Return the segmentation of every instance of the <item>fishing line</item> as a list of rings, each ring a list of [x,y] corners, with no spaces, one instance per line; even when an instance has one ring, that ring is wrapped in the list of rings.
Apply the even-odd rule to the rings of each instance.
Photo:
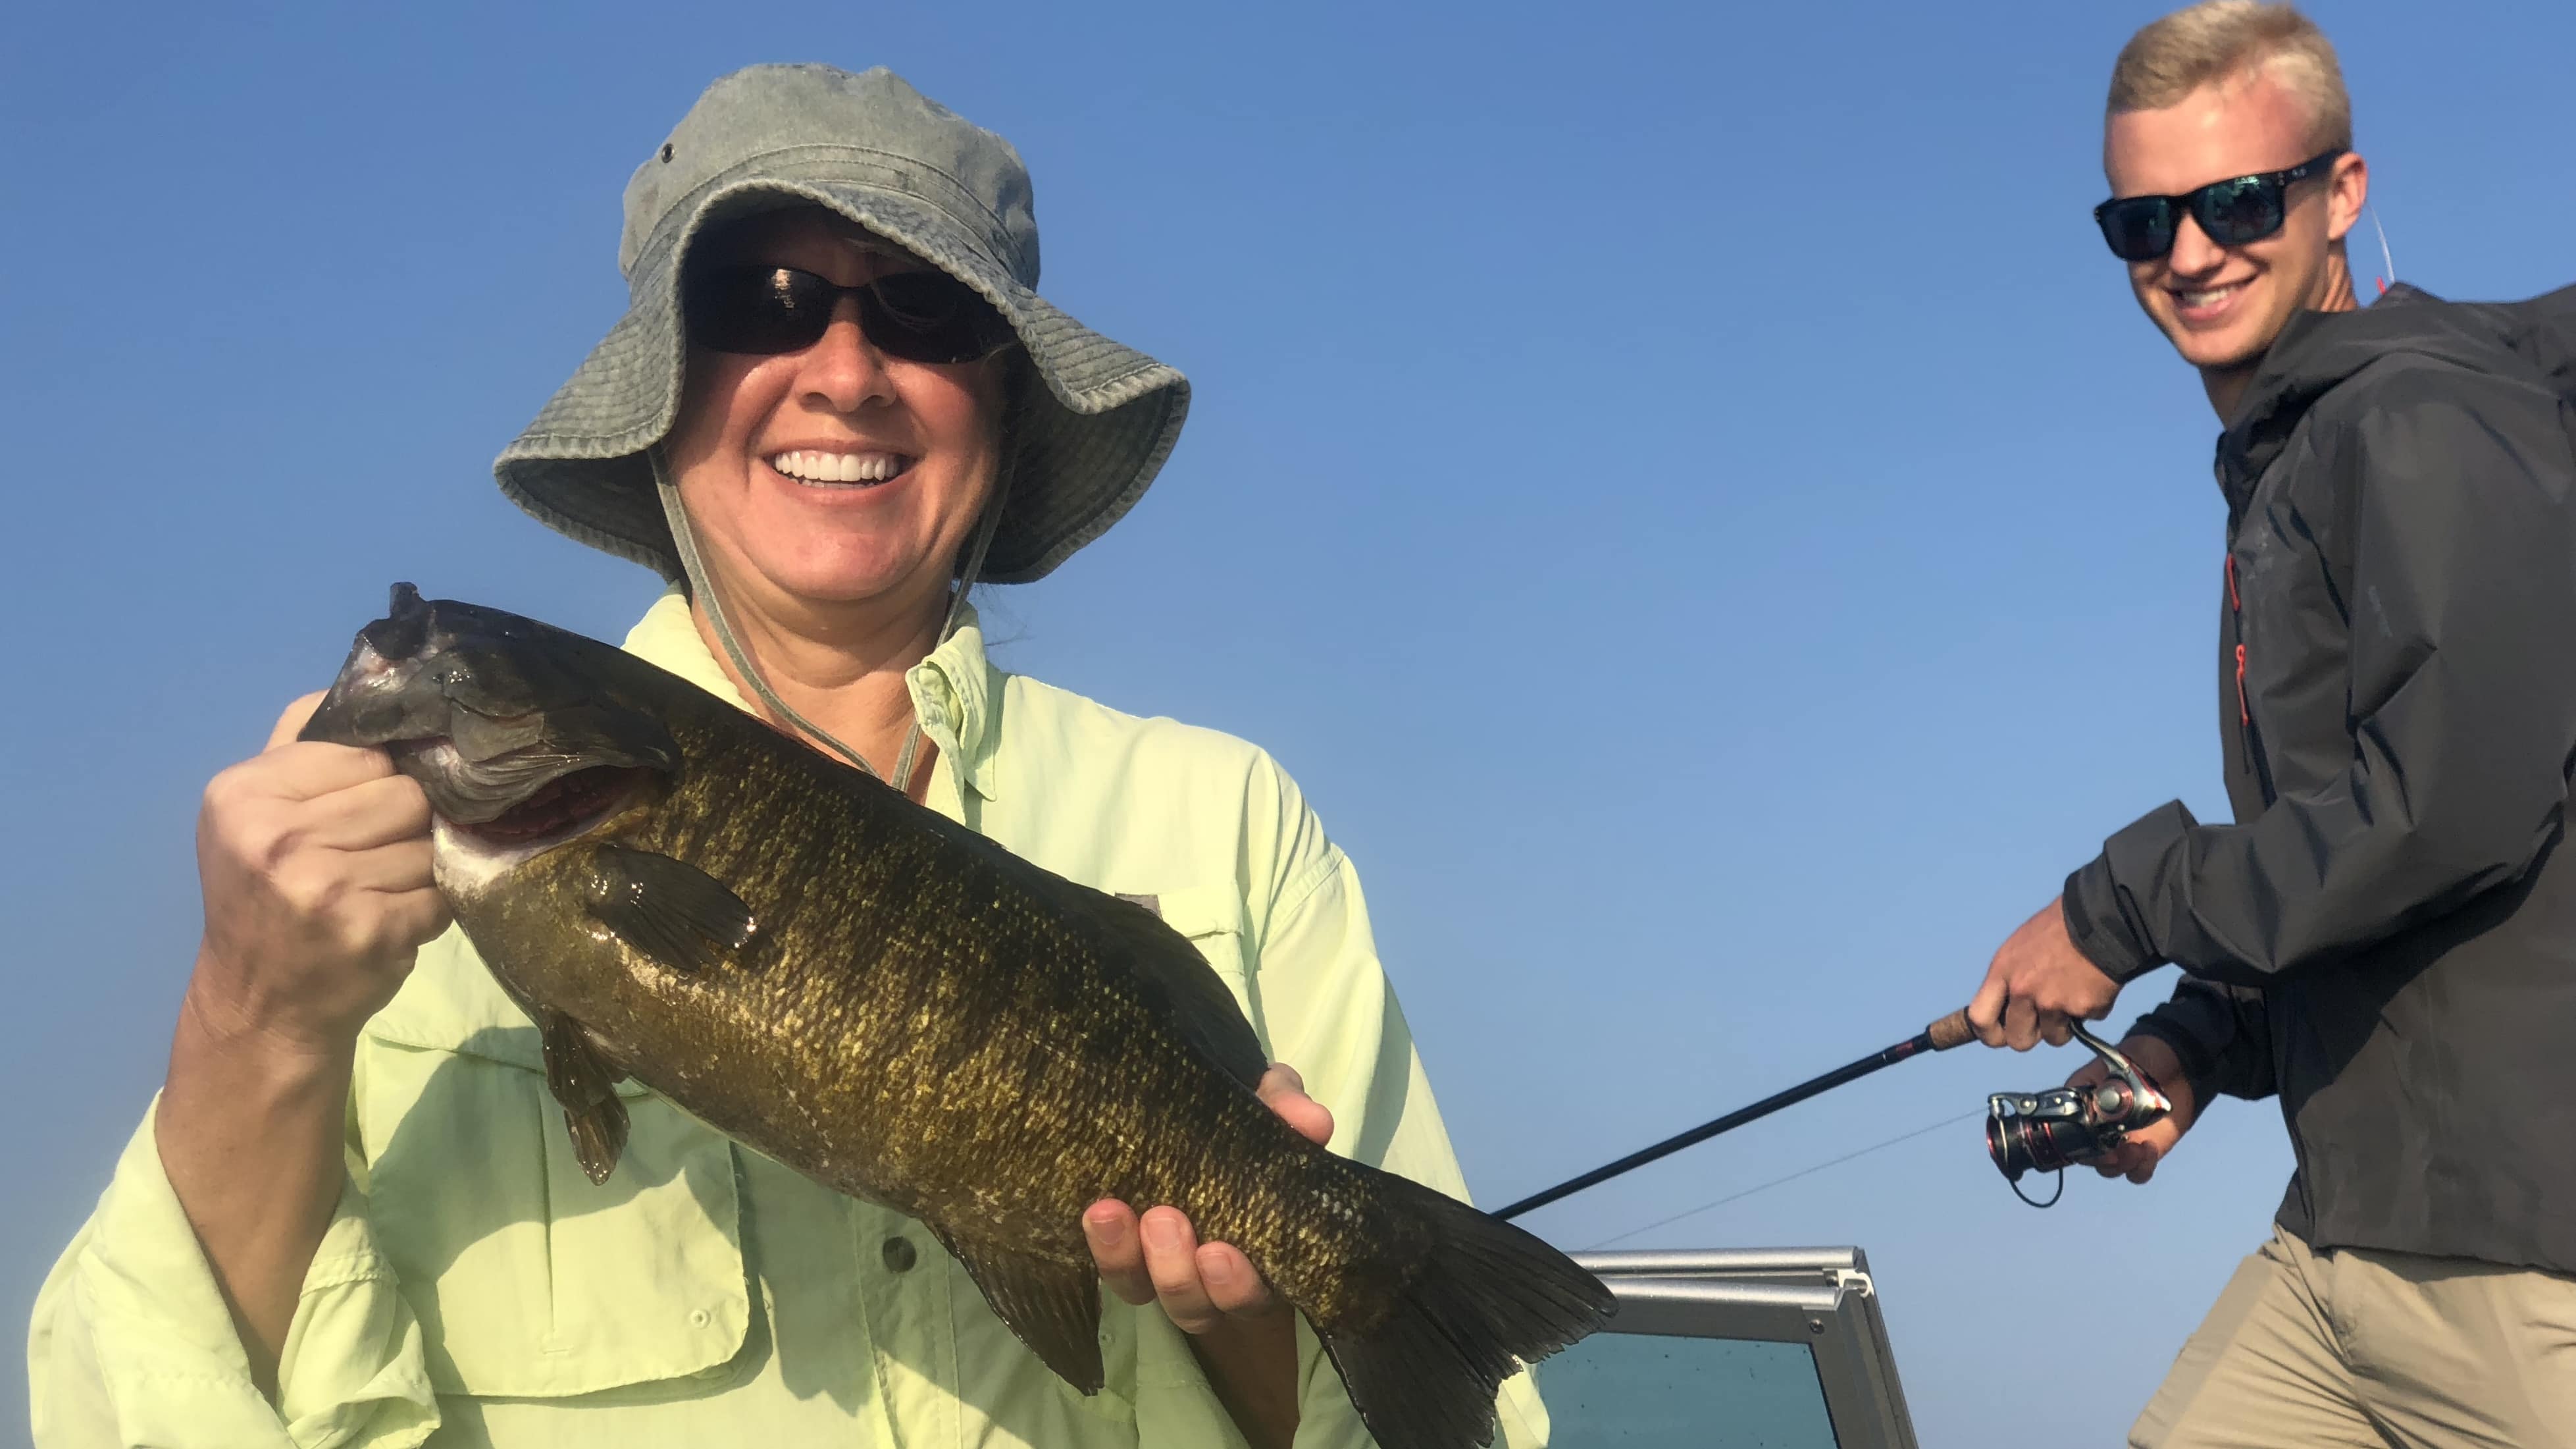
[[[1554,1202],[1880,1070],[1921,1055],[1949,1050],[1977,1038],[1964,1007],[1937,1021],[1913,1037],[1757,1102],[1493,1211],[1491,1215],[1505,1221]]]
[[[1972,1111],[1942,1120],[1712,1201],[1592,1244],[1578,1251],[1597,1251],[1628,1239],[1703,1213],[1752,1195],[1982,1115],[1982,1111]]]

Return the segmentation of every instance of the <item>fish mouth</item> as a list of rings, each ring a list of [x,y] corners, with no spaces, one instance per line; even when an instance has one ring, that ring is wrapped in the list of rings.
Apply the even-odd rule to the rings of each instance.
[[[668,783],[664,773],[648,767],[602,764],[573,769],[548,780],[483,820],[467,822],[441,811],[433,794],[434,880],[452,901],[478,898],[516,870],[545,855],[588,838],[659,797]]]
[[[583,835],[639,802],[662,783],[666,773],[650,766],[583,758],[541,748],[510,751],[484,760],[469,760],[450,737],[398,741],[387,746],[399,770],[420,782],[436,816],[463,836],[493,850],[534,853]]]
[[[458,822],[458,829],[492,846],[508,849],[543,849],[580,836],[627,809],[660,779],[659,773],[646,767],[603,765],[573,771],[550,780],[525,799],[492,819],[473,823]]]

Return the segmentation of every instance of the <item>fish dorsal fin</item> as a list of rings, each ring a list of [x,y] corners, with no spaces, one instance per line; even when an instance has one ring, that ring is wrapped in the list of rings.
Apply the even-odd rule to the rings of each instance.
[[[1046,1366],[1085,1395],[1098,1393],[1104,1381],[1099,1330],[1098,1275],[1091,1266],[1067,1266],[999,1245],[959,1240],[935,1229],[934,1234],[966,1270],[996,1314]]]
[[[740,965],[759,928],[751,910],[734,892],[696,867],[668,856],[605,842],[593,848],[585,903],[591,915],[630,947],[670,968],[692,972],[708,970],[730,961]]]
[[[604,1184],[620,1158],[630,1130],[627,1110],[612,1088],[624,1074],[609,1065],[581,1025],[562,1013],[546,1012],[542,1020],[543,1055],[549,1089],[562,1108],[578,1161],[594,1184]]]
[[[1268,1065],[1268,1056],[1229,988],[1190,942],[1151,910],[1130,900],[1076,886],[1087,912],[1102,923],[1109,938],[1146,979],[1162,987],[1184,1036],[1220,1067],[1248,1087],[1256,1087]]]

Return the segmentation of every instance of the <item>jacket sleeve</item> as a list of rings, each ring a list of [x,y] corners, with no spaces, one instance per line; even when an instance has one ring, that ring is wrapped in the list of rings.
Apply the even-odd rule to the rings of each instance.
[[[2444,913],[2523,874],[2560,827],[2576,730],[2576,671],[2564,663],[2576,630],[2576,542],[2568,512],[2576,471],[2558,400],[2533,386],[2416,369],[2377,384],[2350,421],[2325,437],[2308,466],[2324,468],[2350,512],[2352,576],[2334,581],[2345,601],[2351,758],[2341,774],[2316,790],[2284,794],[2246,824],[2202,826],[2176,801],[2127,826],[2067,882],[2065,916],[2076,945],[2118,981],[2170,960],[2194,975],[2253,986],[2335,960]]]
[[[148,1112],[92,1216],[63,1253],[38,1294],[28,1343],[33,1440],[39,1449],[218,1444],[278,1449],[406,1449],[425,1440],[439,1422],[418,1327],[374,1241],[357,1181],[351,1178],[306,1276],[280,1364],[280,1395],[275,1405],[257,1388],[220,1289],[161,1165]]]
[[[2277,1091],[2266,996],[2261,990],[2184,976],[2170,999],[2134,1022],[2127,1035],[2157,1037],[2175,1050],[2196,1106],[2203,1111],[2216,1094],[2259,1100]]]
[[[1248,848],[1251,981],[1257,1023],[1272,1058],[1298,1070],[1308,1093],[1334,1114],[1331,1150],[1467,1200],[1468,1190],[1402,1012],[1379,960],[1356,872],[1290,783],[1265,756],[1254,780]],[[1295,1442],[1299,1449],[1369,1449],[1372,1443],[1335,1371],[1301,1315],[1298,1326],[1301,1416]],[[1530,1375],[1524,1371],[1501,1386],[1495,1449],[1536,1449],[1547,1442],[1547,1418]],[[1179,1354],[1188,1353],[1160,1313],[1146,1313],[1156,1338],[1140,1340],[1140,1377],[1151,1383],[1157,1340],[1168,1339]],[[1139,1390],[1138,1417],[1144,1443],[1196,1441],[1152,1433],[1156,1411]]]

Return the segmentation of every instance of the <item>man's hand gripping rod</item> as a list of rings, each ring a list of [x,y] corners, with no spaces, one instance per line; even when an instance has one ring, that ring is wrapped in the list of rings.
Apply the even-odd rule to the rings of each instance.
[[[1493,1214],[1497,1219],[1511,1219],[1876,1071],[1923,1053],[1945,1051],[1976,1039],[1964,1007],[1935,1022],[1914,1037],[1508,1205]]]

